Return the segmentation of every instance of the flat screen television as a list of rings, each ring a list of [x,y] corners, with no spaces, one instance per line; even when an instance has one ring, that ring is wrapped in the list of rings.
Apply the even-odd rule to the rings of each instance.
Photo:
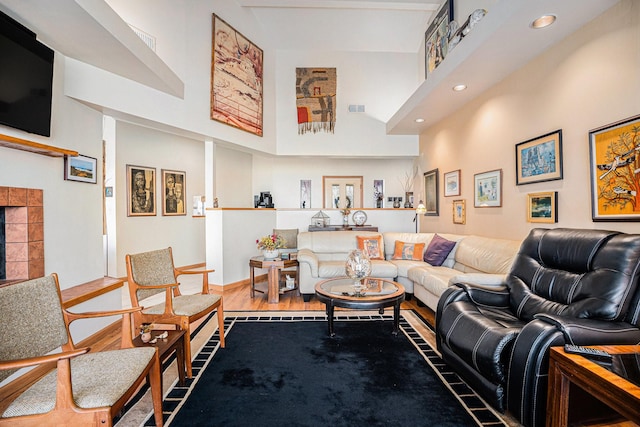
[[[54,52],[36,39],[36,35],[25,27],[8,16],[0,12],[0,124],[15,128],[39,135],[50,136],[53,66]]]

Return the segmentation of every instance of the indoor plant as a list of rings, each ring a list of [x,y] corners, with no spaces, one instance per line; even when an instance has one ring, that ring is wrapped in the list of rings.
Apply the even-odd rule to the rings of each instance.
[[[276,258],[279,254],[279,249],[284,247],[286,240],[279,235],[275,234],[264,236],[256,240],[257,248],[263,250],[263,256],[267,259],[271,259]]]

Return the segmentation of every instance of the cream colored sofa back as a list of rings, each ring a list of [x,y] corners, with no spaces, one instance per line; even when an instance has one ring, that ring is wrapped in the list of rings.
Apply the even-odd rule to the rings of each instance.
[[[335,232],[330,231],[326,232],[301,232],[298,236],[298,250],[306,248],[314,252],[320,261],[340,260],[345,260],[349,252],[358,248],[356,236],[377,235],[381,233],[371,232],[345,231]]]
[[[517,241],[483,237],[472,235],[464,237],[456,246],[455,263],[453,268],[465,273],[479,273],[502,274],[508,273],[512,264],[514,258],[520,248],[521,242]]]
[[[384,242],[385,259],[390,260],[393,258],[394,250],[396,241],[400,241],[408,243],[425,243],[425,251],[436,233],[413,233],[389,232],[383,232]],[[450,253],[443,264],[443,266],[451,268],[454,266],[457,247],[461,244],[458,243]],[[459,242],[467,236],[462,235],[442,233],[437,233],[440,236],[448,240]],[[422,255],[424,257],[424,250]]]

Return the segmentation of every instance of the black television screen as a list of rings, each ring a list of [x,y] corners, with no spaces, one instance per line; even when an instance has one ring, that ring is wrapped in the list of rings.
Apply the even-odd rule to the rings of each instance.
[[[8,16],[0,12],[0,124],[19,129],[32,133],[50,137],[53,66],[54,51],[36,40],[36,35]]]

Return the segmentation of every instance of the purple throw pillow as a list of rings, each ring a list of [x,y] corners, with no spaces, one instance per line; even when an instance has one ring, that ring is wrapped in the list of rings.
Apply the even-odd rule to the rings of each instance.
[[[455,241],[450,241],[439,236],[440,235],[435,234],[428,246],[424,254],[423,260],[429,264],[433,266],[441,266],[453,248],[455,247],[456,243]]]

